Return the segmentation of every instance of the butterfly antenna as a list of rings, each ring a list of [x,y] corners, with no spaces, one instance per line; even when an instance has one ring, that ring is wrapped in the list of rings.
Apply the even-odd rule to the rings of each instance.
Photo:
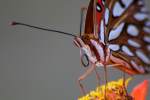
[[[66,35],[73,37],[76,37],[76,35],[73,35],[73,34],[61,31],[51,29],[39,27],[27,24],[19,22],[16,22],[15,21],[11,22],[11,25],[14,26],[18,25],[27,26],[28,27],[37,29],[47,31],[54,32]]]

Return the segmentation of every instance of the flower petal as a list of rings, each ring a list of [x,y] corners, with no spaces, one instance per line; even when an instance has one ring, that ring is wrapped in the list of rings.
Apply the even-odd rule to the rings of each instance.
[[[97,87],[97,88],[86,95],[82,97],[79,97],[78,100],[106,100],[104,99],[111,100],[129,100],[127,96],[127,95],[126,91],[127,92],[124,86],[124,84],[127,88],[127,86],[129,82],[132,78],[129,78],[125,80],[125,84],[124,83],[124,79],[122,79],[124,78],[120,79],[117,81],[112,81],[107,83],[107,85],[104,85],[106,84]]]
[[[148,80],[144,80],[144,81],[135,87],[134,88],[131,93],[131,95],[134,99],[135,100],[145,100],[146,98],[147,93],[148,89]]]

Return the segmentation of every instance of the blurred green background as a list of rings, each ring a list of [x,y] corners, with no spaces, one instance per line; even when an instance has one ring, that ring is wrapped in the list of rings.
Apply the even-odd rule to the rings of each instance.
[[[73,39],[67,36],[61,35],[51,32],[46,32],[19,26],[17,27],[13,27],[9,26],[9,22],[14,21],[19,21],[31,24],[33,25],[51,27],[51,28],[75,34],[79,34],[80,16],[80,8],[88,5],[89,0],[1,0],[0,3],[0,100],[76,100],[81,94],[77,82],[77,78],[86,70],[81,67],[79,55],[79,49],[73,45]],[[88,90],[94,89],[96,85],[95,73],[91,74],[83,83],[86,87],[87,91]],[[150,75],[145,76],[140,76],[134,77],[133,81],[131,81],[129,87],[129,91],[138,83],[145,79],[150,79]],[[122,73],[116,69],[110,69],[108,80],[117,79],[122,77]],[[104,70],[100,67],[99,72],[103,83],[103,75]],[[150,1],[147,0],[147,6],[150,6]],[[150,99],[150,91],[148,100]]]

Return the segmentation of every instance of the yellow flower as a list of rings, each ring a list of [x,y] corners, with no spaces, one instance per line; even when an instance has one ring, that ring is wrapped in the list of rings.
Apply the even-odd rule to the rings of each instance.
[[[127,88],[128,82],[132,79],[130,78],[125,81],[125,88],[123,84],[123,79],[121,79],[117,81],[108,82],[107,85],[98,86],[94,91],[92,91],[86,95],[82,97],[81,97],[77,100],[106,100],[104,99],[111,100],[129,100],[129,96],[127,96],[126,89],[125,90],[126,86]]]

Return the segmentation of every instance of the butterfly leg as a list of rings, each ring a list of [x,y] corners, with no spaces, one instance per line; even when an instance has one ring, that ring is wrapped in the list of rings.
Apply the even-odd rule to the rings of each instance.
[[[111,68],[109,67],[121,66],[121,64],[111,64],[106,66],[108,69],[108,67]]]
[[[104,65],[104,70],[105,82],[105,100],[107,100],[107,87],[108,79],[108,75],[106,65]]]
[[[128,98],[130,98],[130,96],[127,91],[126,85],[125,81],[126,83],[126,74],[127,73],[123,72],[123,87],[125,91],[127,99]]]
[[[126,87],[126,82],[125,84],[126,80],[126,74],[127,73],[123,72],[123,87],[126,93],[127,98],[128,97],[128,93]]]
[[[81,82],[83,80],[90,74],[93,72],[91,71],[94,71],[96,67],[95,64],[91,64],[91,66],[87,69],[85,73],[78,78],[78,83],[80,88],[83,95],[87,94],[86,93],[85,89]]]
[[[100,86],[100,77],[99,73],[98,73],[96,68],[94,69],[95,71],[97,81],[97,85]]]
[[[110,50],[108,49],[106,49],[106,59],[104,63],[104,69],[105,83],[105,100],[107,99],[107,88],[108,78],[107,67],[110,66],[110,67],[114,65],[108,65],[105,63],[109,62],[110,58]]]

